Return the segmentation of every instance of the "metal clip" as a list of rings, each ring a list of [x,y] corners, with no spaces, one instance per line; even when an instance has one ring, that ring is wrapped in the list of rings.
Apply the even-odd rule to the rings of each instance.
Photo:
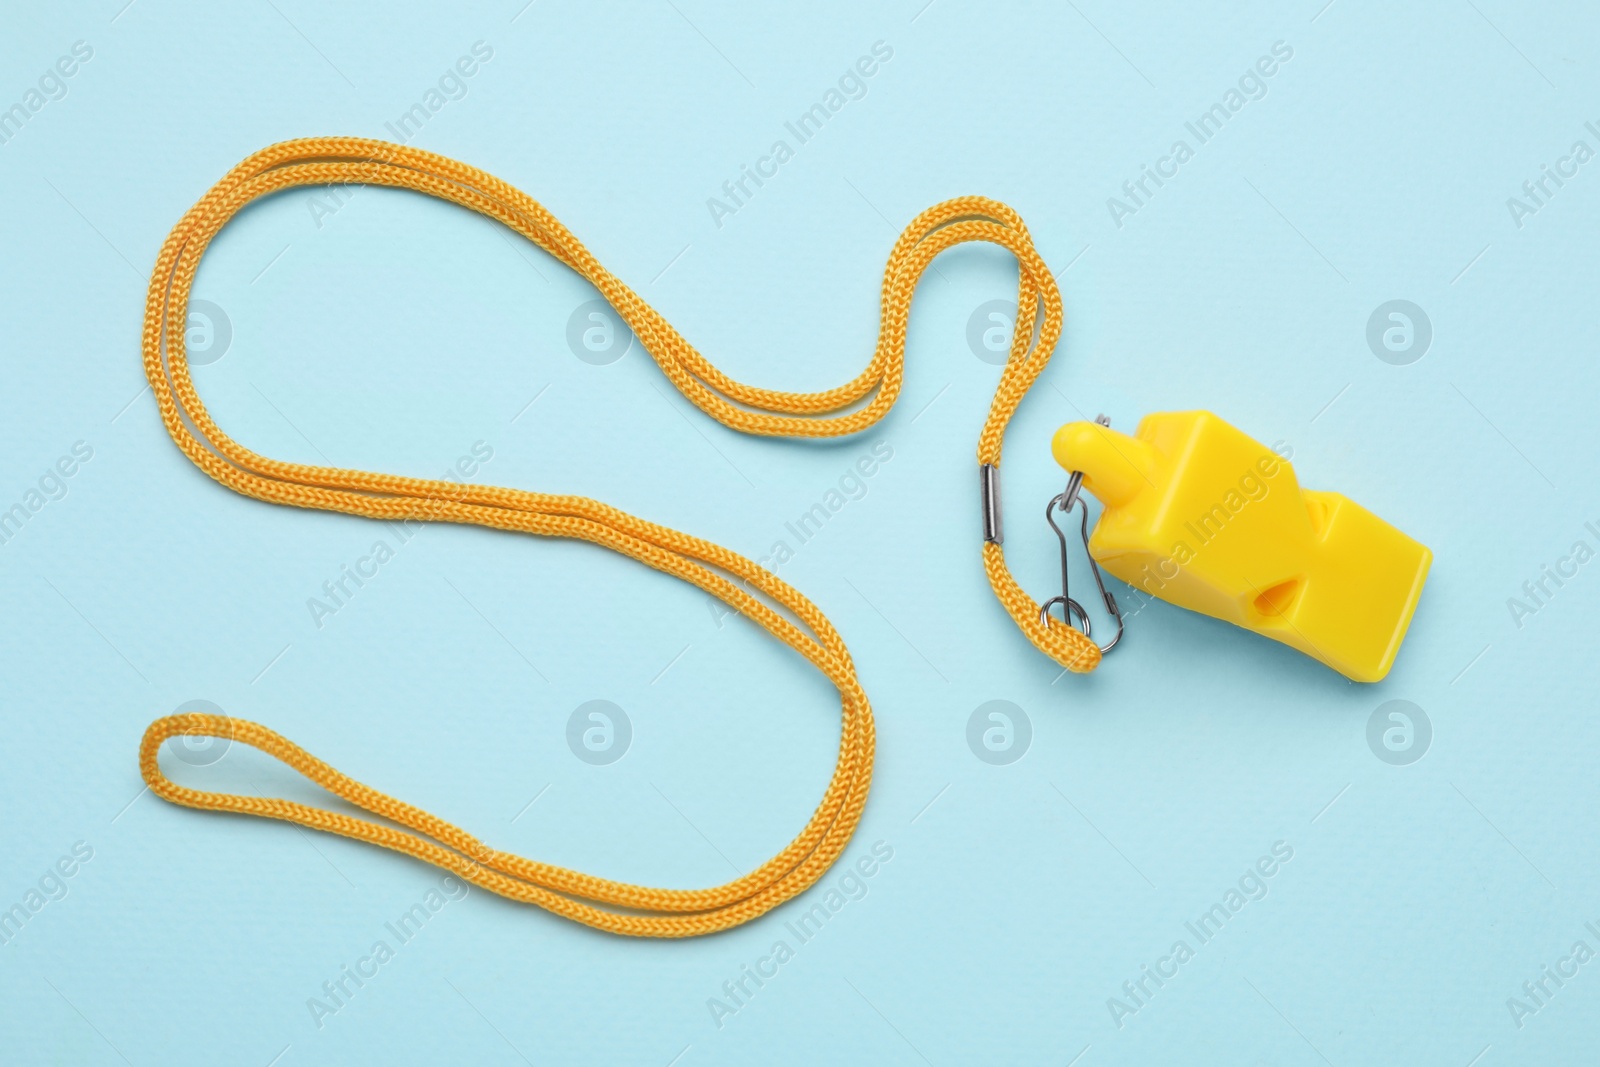
[[[1062,604],[1063,621],[1076,628],[1087,637],[1091,635],[1091,622],[1085,609],[1069,594],[1069,556],[1067,535],[1052,514],[1058,510],[1068,517],[1075,506],[1081,509],[1080,526],[1081,541],[1104,605],[1116,622],[1116,633],[1109,642],[1098,647],[1102,654],[1109,652],[1122,638],[1125,628],[1123,617],[1114,595],[1107,590],[1100,570],[1088,548],[1089,537],[1087,505],[1081,500],[1082,471],[1071,471],[1065,492],[1051,499],[1046,508],[1045,518],[1058,537],[1060,548],[1062,593],[1044,602],[1040,612],[1041,624],[1049,626],[1051,607]],[[1110,419],[1103,414],[1096,417],[1096,424],[1109,427]]]
[[[997,465],[987,463],[980,465],[980,491],[984,541],[1001,545],[1003,539],[999,471]]]

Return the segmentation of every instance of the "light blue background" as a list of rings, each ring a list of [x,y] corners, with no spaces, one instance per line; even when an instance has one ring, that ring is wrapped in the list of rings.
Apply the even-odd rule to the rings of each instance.
[[[1518,628],[1505,602],[1599,522],[1593,272],[1600,163],[1591,163],[1519,230],[1505,202],[1600,119],[1599,23],[1573,5],[1488,1],[1164,5],[812,4],[782,15],[691,0],[598,7],[556,0],[455,5],[451,14],[277,0],[232,4],[99,0],[81,6],[8,5],[0,40],[0,106],[10,106],[78,39],[95,55],[0,152],[5,320],[0,507],[10,507],[78,440],[94,457],[1,551],[2,907],[17,901],[79,840],[94,856],[0,953],[0,1059],[29,1064],[639,1063],[1552,1064],[1592,1057],[1600,1014],[1600,962],[1592,962],[1518,1029],[1505,1003],[1597,924],[1595,656],[1600,564],[1591,564]],[[640,349],[598,368],[567,350],[566,320],[593,292],[546,257],[465,212],[409,194],[365,189],[317,227],[305,189],[250,208],[215,244],[194,292],[226,309],[233,343],[195,377],[220,425],[270,456],[437,477],[477,440],[493,447],[482,481],[591,496],[759,557],[877,441],[894,456],[783,570],[842,630],[875,705],[880,743],[873,793],[848,859],[885,841],[894,859],[736,1015],[716,1026],[706,1002],[766,952],[815,893],[735,932],[677,944],[619,940],[477,892],[447,906],[320,1030],[306,1005],[439,878],[416,861],[286,826],[178,810],[142,793],[134,753],[146,723],[198,698],[275,728],[347,772],[522,854],[653,885],[716,885],[780,849],[813,809],[838,744],[834,697],[799,659],[677,582],[590,547],[447,527],[426,528],[319,631],[305,601],[386,531],[362,520],[264,505],[223,491],[172,447],[142,386],[138,339],[147,274],[167,229],[229,166],[271,141],[316,134],[379,135],[479,39],[494,56],[412,142],[483,167],[539,198],[720,366],[754,384],[816,390],[851,378],[871,353],[882,263],[901,225],[938,199],[977,192],[1014,204],[1060,277],[1069,317],[1064,343],[1007,438],[1008,558],[1035,596],[1052,589],[1054,542],[1039,513],[1061,482],[1046,445],[1056,425],[1103,410],[1125,429],[1147,411],[1209,407],[1263,440],[1289,442],[1303,483],[1347,493],[1434,548],[1434,569],[1398,666],[1382,685],[1356,686],[1286,649],[1157,602],[1133,616],[1125,644],[1095,676],[1060,678],[996,606],[979,566],[974,441],[998,374],[964,339],[975,307],[1014,294],[1015,268],[996,250],[952,251],[918,289],[901,405],[860,439],[811,446],[735,435],[688,406]],[[705,203],[880,39],[894,59],[737,214],[716,227]],[[1121,229],[1105,203],[1280,39],[1294,59]],[[1106,1005],[1278,840],[1295,855],[1209,945],[1119,1030]],[[564,743],[567,716],[589,699],[615,700],[632,718],[633,747],[610,767],[580,763]],[[1435,333],[1421,361],[1392,367],[1367,348],[1367,316],[1391,298],[1422,305]],[[1419,763],[1391,767],[1368,750],[1367,718],[1390,698],[1425,708],[1435,737]],[[164,762],[190,784],[312,799],[317,790],[238,748],[209,769]],[[980,763],[964,740],[973,709],[999,698],[1026,710],[1032,747],[1009,767]]]

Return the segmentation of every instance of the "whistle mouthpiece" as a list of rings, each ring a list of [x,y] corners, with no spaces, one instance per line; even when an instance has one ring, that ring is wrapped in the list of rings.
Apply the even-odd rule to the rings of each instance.
[[[1342,494],[1301,490],[1290,462],[1208,411],[1148,414],[1132,437],[1091,422],[1070,422],[1055,434],[1051,450],[1062,468],[1083,472],[1083,484],[1104,506],[1088,547],[1102,568],[1147,594],[1235,624],[1297,649],[1355,681],[1376,682],[1390,671],[1419,599],[1433,555],[1429,549]]]

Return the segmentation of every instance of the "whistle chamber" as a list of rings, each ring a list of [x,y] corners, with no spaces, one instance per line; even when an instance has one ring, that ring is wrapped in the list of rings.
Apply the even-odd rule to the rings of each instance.
[[[1051,451],[1065,470],[1083,473],[1082,485],[1104,505],[1088,544],[1091,557],[1114,576],[1152,596],[1224,620],[1295,648],[1358,682],[1380,681],[1392,666],[1418,602],[1433,556],[1428,548],[1340,493],[1302,490],[1290,462],[1208,411],[1149,414],[1131,437],[1092,422],[1071,422],[1055,433]]]

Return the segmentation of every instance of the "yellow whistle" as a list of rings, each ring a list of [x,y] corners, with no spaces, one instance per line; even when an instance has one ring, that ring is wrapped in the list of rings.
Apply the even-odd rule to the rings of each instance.
[[[1056,461],[1070,472],[1082,472],[1082,483],[1104,506],[1088,545],[1091,556],[1116,577],[1150,595],[1238,625],[1303,652],[1356,681],[1376,682],[1390,671],[1419,599],[1433,554],[1425,546],[1339,493],[1302,490],[1289,462],[1209,411],[1148,414],[1131,437],[1096,423],[1073,421],[1056,432],[1051,446]]]

